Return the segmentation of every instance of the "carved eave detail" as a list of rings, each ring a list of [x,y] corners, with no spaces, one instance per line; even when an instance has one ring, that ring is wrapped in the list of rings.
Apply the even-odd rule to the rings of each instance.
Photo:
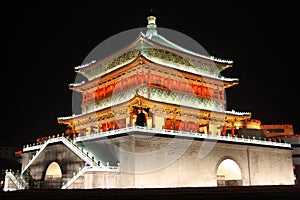
[[[59,118],[58,122],[69,126],[73,128],[90,127],[113,120],[117,120],[127,118],[134,108],[150,108],[151,112],[155,113],[155,115],[160,115],[171,118],[176,118],[185,121],[190,121],[206,123],[209,121],[219,123],[234,123],[234,122],[246,120],[251,118],[251,114],[247,115],[241,115],[227,114],[220,112],[215,112],[206,110],[202,110],[181,106],[159,102],[152,101],[136,93],[136,94],[132,99],[127,102],[108,108],[69,119],[64,120]]]
[[[224,85],[224,88],[228,88],[234,86],[234,85],[238,85],[239,84],[239,80],[235,80],[237,81],[223,81]]]
[[[160,59],[163,59],[177,64],[182,65],[186,68],[194,67],[192,62],[185,59],[184,58],[170,52],[167,52],[163,50],[152,49],[148,49],[147,51],[143,50],[141,53],[138,49],[127,53],[114,60],[108,67],[105,71],[105,66],[99,65],[92,68],[87,69],[88,73],[95,74],[104,74],[100,79],[105,79],[108,75],[108,73],[104,73],[106,70],[113,71],[117,73],[120,71],[126,71],[124,67],[132,66],[136,66],[140,64],[146,63],[147,64],[151,63],[152,64],[160,65],[162,64],[157,64],[150,59],[155,56]],[[87,88],[96,87],[98,82],[99,82],[99,78],[94,78],[94,79],[86,83],[80,85],[74,86],[70,86],[69,88],[76,91],[81,92]],[[234,80],[233,81],[223,80],[225,89],[232,86],[238,84],[238,81]],[[205,66],[208,64],[204,64],[200,67],[199,65],[198,68],[201,70],[213,69],[213,66]],[[199,74],[196,74],[186,71],[183,73],[187,73],[192,77],[193,75],[196,80],[199,76]],[[208,80],[212,80],[221,81],[211,77],[206,77],[204,74],[203,77]],[[151,55],[149,58],[149,51]],[[214,76],[216,75],[218,74],[214,74]],[[148,53],[142,53],[144,52]]]

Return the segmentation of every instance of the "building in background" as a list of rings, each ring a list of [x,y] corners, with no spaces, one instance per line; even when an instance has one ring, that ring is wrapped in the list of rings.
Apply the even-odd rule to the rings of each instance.
[[[251,112],[226,111],[225,89],[238,84],[238,78],[226,78],[221,75],[222,71],[233,66],[233,61],[200,54],[182,47],[159,33],[154,16],[149,16],[146,32],[138,33],[134,41],[105,58],[75,67],[76,72],[84,76],[88,80],[78,83],[70,84],[70,89],[82,94],[81,114],[58,118],[58,123],[67,124],[69,128],[65,133],[37,139],[36,143],[24,146],[22,153],[22,167],[20,175],[7,170],[4,190],[11,190],[31,188],[59,188],[64,189],[85,188],[137,188],[194,187],[240,185],[267,185],[294,184],[292,153],[293,149],[290,144],[279,141],[269,141],[261,127],[260,120],[251,119]]]
[[[290,137],[294,136],[294,133],[293,126],[289,124],[263,124],[265,125],[261,125],[261,128],[264,132],[267,138],[275,138],[279,140],[280,140],[284,137]]]
[[[300,184],[300,134],[296,134],[293,136],[285,138],[286,141],[291,144],[291,145],[293,149],[293,155],[292,153],[293,161],[293,167],[295,178],[295,184]]]
[[[295,178],[295,184],[300,184],[300,134],[295,134],[294,131],[293,126],[289,124],[273,124],[271,125],[261,125],[261,128],[264,132],[268,140],[277,141],[283,141],[291,144],[291,146],[293,149],[292,158],[293,156],[293,167]]]

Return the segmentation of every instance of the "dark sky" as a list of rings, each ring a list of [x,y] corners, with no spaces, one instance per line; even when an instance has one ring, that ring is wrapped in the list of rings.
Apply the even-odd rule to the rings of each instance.
[[[91,50],[106,39],[120,32],[135,28],[145,27],[147,23],[146,18],[149,14],[151,8],[157,19],[157,26],[175,30],[190,36],[206,49],[209,54],[217,57],[231,59],[235,62],[233,67],[222,72],[224,77],[236,77],[240,79],[239,85],[227,89],[227,109],[241,111],[251,112],[254,119],[258,119],[264,124],[293,124],[295,133],[300,133],[299,112],[299,82],[298,75],[299,65],[296,57],[291,56],[294,43],[297,39],[293,16],[292,5],[275,3],[235,3],[231,1],[216,2],[208,1],[203,2],[193,1],[157,1],[144,2],[140,1],[122,1],[105,5],[95,5],[83,3],[76,8],[63,8],[43,6],[36,8],[26,8],[22,6],[7,8],[1,8],[2,60],[2,120],[1,143],[21,145],[33,142],[38,137],[61,133],[64,127],[57,123],[56,118],[62,116],[68,116],[72,114],[72,91],[68,89],[68,84],[74,82],[76,75],[74,67],[80,65]]]

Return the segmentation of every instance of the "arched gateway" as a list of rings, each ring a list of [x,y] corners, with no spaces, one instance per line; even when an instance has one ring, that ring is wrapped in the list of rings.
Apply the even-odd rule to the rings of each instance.
[[[56,162],[52,162],[47,168],[46,173],[45,171],[44,187],[47,188],[61,188],[62,184],[62,172],[60,167],[58,163]]]
[[[216,173],[217,179],[217,185],[220,186],[235,186],[242,185],[242,177],[240,168],[236,162],[234,160],[230,159],[223,159],[218,166],[217,171],[217,175]]]

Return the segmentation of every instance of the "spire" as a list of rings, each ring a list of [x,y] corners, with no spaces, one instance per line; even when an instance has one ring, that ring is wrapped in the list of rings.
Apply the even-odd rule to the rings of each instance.
[[[148,23],[147,28],[150,29],[151,28],[155,29],[157,27],[156,24],[156,17],[154,16],[149,16],[147,17]]]
[[[146,37],[149,39],[151,39],[153,35],[157,35],[157,33],[156,26],[157,28],[156,21],[156,17],[152,15],[151,15],[147,17],[148,22],[147,27]],[[152,10],[151,8],[151,12],[152,14]]]

